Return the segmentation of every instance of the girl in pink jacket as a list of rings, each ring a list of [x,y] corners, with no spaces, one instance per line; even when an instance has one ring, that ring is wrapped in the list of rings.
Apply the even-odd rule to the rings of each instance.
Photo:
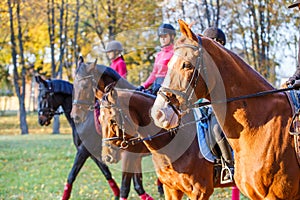
[[[110,66],[110,67],[116,71],[124,78],[126,78],[127,72],[126,64],[123,57],[121,53],[123,50],[122,44],[119,42],[114,40],[108,43],[106,48],[105,51],[106,52],[108,57],[111,61],[112,62]]]
[[[152,86],[151,89],[152,94],[156,94],[160,87],[166,75],[168,68],[168,63],[173,55],[174,53],[173,46],[174,48],[174,39],[176,35],[176,32],[173,26],[169,24],[162,24],[158,29],[158,34],[161,46],[161,50],[157,55],[155,59],[153,70],[148,78],[142,85],[137,88],[137,90],[142,91]]]

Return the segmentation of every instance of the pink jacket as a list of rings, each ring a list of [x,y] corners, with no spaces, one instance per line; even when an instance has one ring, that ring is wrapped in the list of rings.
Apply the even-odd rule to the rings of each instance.
[[[155,60],[153,70],[149,77],[148,78],[142,85],[143,86],[147,89],[148,87],[152,85],[156,78],[163,77],[165,77],[168,69],[168,67],[167,65],[174,53],[174,48],[173,50],[174,45],[172,44],[168,46],[163,48],[162,49],[157,55]]]
[[[112,62],[110,66],[113,69],[119,73],[121,77],[126,78],[127,73],[126,64],[123,58],[122,57],[121,55],[120,57],[119,57],[112,61]]]

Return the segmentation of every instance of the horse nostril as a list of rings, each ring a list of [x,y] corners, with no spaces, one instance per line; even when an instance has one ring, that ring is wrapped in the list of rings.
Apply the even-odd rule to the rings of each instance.
[[[114,160],[113,159],[112,156],[108,155],[106,156],[105,157],[105,162],[110,163]]]

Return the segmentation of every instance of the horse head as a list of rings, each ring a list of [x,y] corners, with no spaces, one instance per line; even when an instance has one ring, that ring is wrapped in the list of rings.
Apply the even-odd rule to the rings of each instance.
[[[40,76],[36,76],[35,78],[37,83],[39,84],[39,92],[38,99],[39,103],[38,116],[38,121],[41,126],[46,125],[44,126],[48,126],[51,122],[51,118],[52,119],[58,106],[56,106],[53,102],[53,97],[52,99],[53,93],[51,90],[50,81],[46,80],[45,80]]]
[[[94,63],[85,64],[83,59],[84,58],[80,57],[78,62],[76,71],[75,76],[74,83],[73,100],[73,104],[71,113],[71,117],[72,117],[75,123],[80,123],[85,121],[87,116],[88,111],[94,110],[95,94],[97,86],[95,75],[97,59]]]
[[[209,100],[211,99],[210,92],[215,86],[218,79],[217,76],[207,76],[215,73],[216,68],[214,62],[214,61],[206,51],[203,46],[204,43],[210,43],[209,45],[213,47],[219,45],[211,39],[193,33],[188,24],[181,20],[179,20],[180,28],[182,35],[175,43],[174,48],[174,54],[168,65],[168,71],[158,95],[151,111],[151,115],[156,125],[166,129],[170,129],[178,126],[180,122],[180,118],[191,108],[192,108],[195,101],[200,98],[205,98]],[[196,89],[198,93],[195,93]]]

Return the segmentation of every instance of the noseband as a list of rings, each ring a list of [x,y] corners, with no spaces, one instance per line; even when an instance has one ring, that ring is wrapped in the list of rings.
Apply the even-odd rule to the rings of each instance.
[[[198,81],[200,75],[203,73],[205,79],[206,77],[206,71],[207,71],[204,65],[203,64],[203,55],[202,42],[201,37],[198,36],[198,46],[187,44],[183,44],[179,46],[175,47],[174,51],[181,48],[190,48],[194,50],[195,51],[199,51],[199,56],[197,57],[193,72],[192,77],[188,85],[184,91],[183,91],[167,88],[163,86],[159,89],[158,93],[167,103],[174,111],[179,117],[185,112],[187,112],[191,107],[192,109],[193,105],[191,102],[194,92],[194,88],[195,88]],[[184,100],[182,104],[177,107],[172,102],[171,98],[166,93],[170,93],[175,96],[178,101],[178,96]],[[185,109],[183,107],[184,105]],[[194,84],[193,82],[194,79]]]
[[[48,100],[48,98],[52,97],[51,98],[54,100],[53,96],[54,94],[52,90],[51,92],[51,88],[48,88],[44,89],[39,89],[41,90],[45,90],[45,94],[50,95],[50,97],[44,98],[43,96],[41,101],[45,101],[46,102],[46,106],[40,107],[38,111],[38,114],[41,115],[45,116],[49,122],[50,122],[50,121],[53,117],[55,115],[59,115],[65,113],[63,112],[59,112],[53,108],[52,102],[51,104]]]

